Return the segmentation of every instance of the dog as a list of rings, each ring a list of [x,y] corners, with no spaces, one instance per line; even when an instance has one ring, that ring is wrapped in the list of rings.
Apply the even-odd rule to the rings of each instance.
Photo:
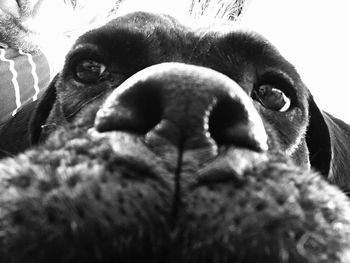
[[[235,28],[232,24],[195,29],[182,24],[171,16],[137,12],[118,17],[100,28],[88,32],[80,37],[67,55],[63,70],[56,77],[39,100],[27,105],[0,130],[0,149],[4,156],[19,156],[5,159],[0,166],[3,214],[0,221],[2,226],[0,260],[6,262],[103,262],[107,261],[138,262],[347,262],[350,237],[349,205],[346,195],[349,188],[350,126],[319,109],[296,70],[266,39],[255,33]]]

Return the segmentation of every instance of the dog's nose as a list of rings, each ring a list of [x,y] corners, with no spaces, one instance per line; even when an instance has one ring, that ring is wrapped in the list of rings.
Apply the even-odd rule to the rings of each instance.
[[[236,82],[224,75],[214,70],[202,67],[177,63],[162,63],[145,69],[132,76],[116,89],[112,93],[98,112],[95,122],[96,129],[100,132],[117,130],[142,134],[148,137],[159,138],[184,149],[195,149],[214,145],[234,145],[240,147],[244,147],[257,151],[267,150],[267,136],[262,121],[249,97]]]

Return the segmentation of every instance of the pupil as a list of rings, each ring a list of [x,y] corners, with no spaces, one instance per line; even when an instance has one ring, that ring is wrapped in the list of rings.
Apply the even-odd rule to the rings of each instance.
[[[91,61],[87,61],[85,62],[84,62],[82,66],[87,70],[95,72],[100,72],[101,65],[99,63]]]

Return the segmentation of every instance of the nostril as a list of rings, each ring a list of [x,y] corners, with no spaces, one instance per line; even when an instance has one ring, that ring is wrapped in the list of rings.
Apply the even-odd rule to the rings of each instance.
[[[133,88],[126,91],[121,94],[108,105],[103,107],[98,113],[96,120],[95,127],[99,132],[103,132],[115,130],[133,132],[139,134],[145,134],[155,127],[161,120],[162,112],[163,111],[161,103],[161,95],[158,89],[150,83],[151,84],[143,84],[141,88]]]
[[[249,118],[248,113],[246,109],[243,104],[238,101],[227,98],[219,102],[213,109],[209,117],[209,132],[211,136],[219,146],[226,145],[235,145],[235,146],[248,148],[255,151],[261,151],[261,148],[258,142],[252,136],[252,128],[249,122]]]

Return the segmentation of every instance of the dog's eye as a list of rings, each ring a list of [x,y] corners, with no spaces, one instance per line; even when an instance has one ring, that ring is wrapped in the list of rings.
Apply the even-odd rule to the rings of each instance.
[[[264,107],[269,109],[281,112],[285,112],[290,108],[291,104],[291,100],[284,92],[272,85],[268,84],[264,84],[257,87],[259,88],[254,89],[252,96],[255,100],[259,101]]]
[[[87,59],[81,61],[77,63],[75,69],[75,73],[79,81],[83,82],[84,83],[93,83],[104,80],[105,79],[106,71],[106,67],[104,64],[97,61]]]

